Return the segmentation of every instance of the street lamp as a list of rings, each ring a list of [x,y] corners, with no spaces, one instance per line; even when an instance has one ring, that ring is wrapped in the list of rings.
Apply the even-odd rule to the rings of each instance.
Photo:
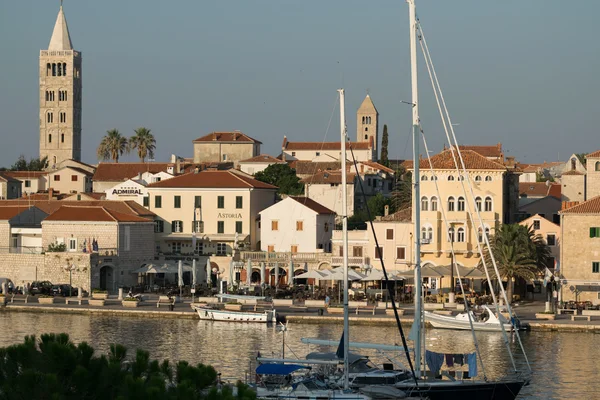
[[[65,266],[65,270],[69,272],[69,297],[72,297],[72,272],[75,268],[75,266],[76,265],[73,264]]]

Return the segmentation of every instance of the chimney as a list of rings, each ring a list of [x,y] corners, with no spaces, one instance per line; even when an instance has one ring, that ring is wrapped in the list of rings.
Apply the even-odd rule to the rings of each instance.
[[[176,160],[176,167],[175,172],[176,174],[180,174],[181,173],[180,166],[180,161],[179,156]]]
[[[384,216],[388,216],[389,214],[389,205],[385,205],[384,208]]]
[[[48,190],[48,200],[53,200],[54,191],[53,188],[50,187]]]
[[[510,157],[506,157],[506,165],[510,168],[514,168],[515,166],[515,157],[513,156],[508,156]]]
[[[172,154],[170,160],[171,163],[175,163],[177,156],[174,154]]]
[[[236,140],[237,136],[237,135],[239,131],[235,130],[234,131],[232,137],[233,135],[233,139],[231,140],[236,141],[237,139]]]
[[[216,141],[217,140],[217,136],[216,132],[213,132],[213,139],[211,140]]]

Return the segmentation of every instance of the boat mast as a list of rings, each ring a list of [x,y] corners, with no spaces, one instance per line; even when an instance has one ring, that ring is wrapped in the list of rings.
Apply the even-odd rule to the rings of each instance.
[[[344,89],[338,89],[340,100],[340,128],[341,160],[342,180],[341,184],[342,188],[342,232],[343,254],[343,291],[344,321],[343,340],[344,372],[344,389],[349,391],[349,321],[348,298],[348,244],[347,221],[347,182],[346,159],[346,135],[345,112],[345,93]]]
[[[413,165],[414,169],[413,174],[414,196],[413,200],[414,214],[415,261],[414,279],[415,313],[415,322],[418,327],[414,345],[415,353],[415,366],[417,370],[417,375],[420,376],[421,372],[422,359],[421,348],[421,331],[423,314],[422,311],[422,296],[420,246],[420,187],[419,164],[420,159],[419,148],[420,138],[418,96],[417,61],[417,33],[415,0],[407,0],[409,8],[410,50],[411,72],[412,106],[413,138]]]

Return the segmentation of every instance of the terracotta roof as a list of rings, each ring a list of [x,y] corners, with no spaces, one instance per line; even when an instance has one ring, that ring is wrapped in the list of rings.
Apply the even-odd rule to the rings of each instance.
[[[149,184],[148,188],[238,188],[278,189],[277,187],[257,180],[241,174],[237,174],[231,170],[221,171],[206,170],[194,174],[194,172],[178,176],[170,179]]]
[[[82,221],[105,222],[152,222],[152,220],[130,214],[122,213],[108,209],[102,206],[79,206],[63,205],[47,217],[44,221]]]
[[[92,192],[85,192],[81,193],[76,193],[67,195],[64,199],[61,200],[66,201],[76,201],[101,200],[105,200],[106,198],[106,193],[102,192],[98,193]],[[80,196],[82,200],[77,200],[77,196]]]
[[[267,162],[274,163],[285,163],[282,160],[271,156],[267,154],[261,154],[261,155],[247,159],[238,162],[241,163],[263,163]]]
[[[298,160],[290,163],[290,167],[295,169],[297,175],[312,175],[318,172],[325,171],[337,171],[341,169],[341,164],[339,161],[323,162],[318,162],[304,161]]]
[[[46,175],[49,173],[46,171],[5,171],[1,173],[3,174],[3,175],[18,179],[37,178],[37,177]]]
[[[584,202],[579,203],[575,205],[565,209],[564,209],[558,213],[563,214],[596,214],[600,213],[600,195]],[[576,203],[574,202],[566,202],[562,204],[568,207],[569,203]]]
[[[519,195],[529,197],[541,197],[552,196],[561,199],[561,184],[551,183],[548,185],[544,182],[523,182],[519,184]]]
[[[0,179],[6,182],[19,182],[20,184],[20,181],[16,179],[11,176],[7,175],[6,172],[2,171],[1,173],[0,171]]]
[[[409,207],[404,209],[396,211],[396,212],[387,216],[382,216],[380,220],[381,221],[407,222],[411,222],[412,220],[412,207]]]
[[[239,131],[233,132],[213,132],[209,134],[196,139],[192,142],[244,142],[257,143],[261,144],[263,143]]]
[[[152,162],[146,163],[136,162],[138,163],[100,163],[97,168],[93,176],[92,180],[97,181],[124,181],[128,179],[136,177],[140,173],[149,172],[154,174],[159,172],[166,171],[169,163],[156,163]]]
[[[586,158],[600,158],[600,150],[593,152],[586,155]]]
[[[342,180],[342,176],[341,171],[322,171],[301,180],[300,182],[304,184],[341,184]],[[356,174],[354,173],[347,173],[347,184],[353,184]]]
[[[341,148],[340,142],[292,142],[284,141],[284,146],[285,150],[290,151],[313,150],[317,151],[330,150],[340,150]],[[349,150],[351,145],[353,150],[368,150],[372,148],[368,142],[346,142],[346,149]]]
[[[77,167],[70,166],[66,166],[56,170],[50,171],[48,174],[50,175],[58,172],[64,169],[70,169],[74,171],[78,172],[87,176],[91,176],[94,174],[84,169]]]
[[[503,158],[502,146],[500,142],[496,145],[489,146],[475,145],[459,145],[459,150],[472,150],[485,157]]]
[[[383,171],[387,173],[392,173],[396,172],[392,169],[381,164],[377,162],[371,161],[362,161],[358,163],[360,163],[368,166],[374,169],[377,169]]]
[[[335,214],[335,212],[331,210],[317,202],[307,197],[295,196],[290,196],[288,197],[302,204],[308,208],[320,214]]]
[[[0,220],[9,220],[19,214],[29,209],[30,207],[31,206],[24,205],[22,206],[0,206]]]
[[[156,215],[133,200],[123,201],[113,200],[91,201],[85,201],[73,201],[73,206],[90,206],[103,207],[109,210],[120,213],[152,218]],[[22,200],[24,199],[4,200],[0,200],[0,206],[20,206],[27,201],[30,205],[35,206],[49,215],[63,206],[68,206],[68,200],[48,200],[47,196],[42,200],[32,199]]]
[[[584,173],[576,170],[572,170],[562,173],[562,176],[567,176],[572,175],[576,176],[577,175],[585,175]]]
[[[490,160],[478,153],[472,150],[460,150],[467,170],[506,170],[507,168],[503,165],[497,162]],[[448,149],[431,157],[431,161],[434,169],[449,170],[454,170],[456,169],[452,153],[457,151]],[[429,160],[427,159],[421,159],[419,165],[421,169],[430,169]],[[413,168],[413,160],[407,160],[404,164],[405,168],[409,169]],[[456,160],[461,166],[457,153],[455,153]]]

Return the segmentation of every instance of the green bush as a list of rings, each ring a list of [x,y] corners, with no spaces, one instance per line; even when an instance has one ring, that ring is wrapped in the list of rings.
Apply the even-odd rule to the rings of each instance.
[[[47,252],[65,252],[66,250],[66,244],[62,243],[50,243],[48,246]]]
[[[101,294],[107,294],[108,292],[107,290],[103,290],[99,288],[93,288],[92,291],[92,293]]]

